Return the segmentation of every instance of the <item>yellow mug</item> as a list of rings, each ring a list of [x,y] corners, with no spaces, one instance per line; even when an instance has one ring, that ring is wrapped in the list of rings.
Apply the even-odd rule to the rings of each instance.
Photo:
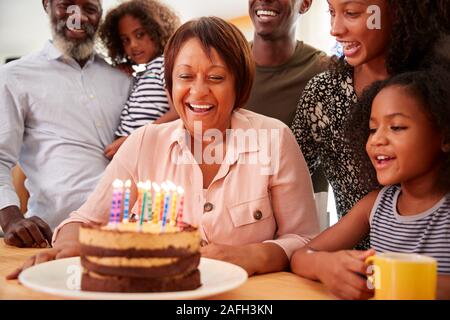
[[[369,274],[373,274],[369,278],[370,283],[375,290],[375,299],[380,300],[432,300],[436,298],[437,276],[437,263],[435,259],[424,255],[403,253],[379,253],[366,259],[366,263],[369,264]]]

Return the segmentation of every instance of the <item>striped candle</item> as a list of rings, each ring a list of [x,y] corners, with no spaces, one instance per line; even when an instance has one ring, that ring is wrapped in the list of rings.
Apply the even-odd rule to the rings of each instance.
[[[123,223],[128,223],[129,211],[129,204],[130,194],[131,180],[127,180],[125,183],[125,190],[124,205]]]
[[[164,232],[166,224],[167,220],[168,209],[170,201],[170,191],[169,187],[167,183],[163,183],[163,188],[165,196],[164,203],[164,209],[162,221],[162,229]]]
[[[110,225],[115,223],[116,221],[116,217],[117,207],[119,192],[120,184],[123,182],[117,179],[115,180],[114,180],[112,185],[113,187],[113,192],[112,201],[110,209],[110,214],[109,223]],[[120,211],[120,206],[119,209]]]
[[[184,197],[184,189],[181,187],[177,187],[177,192],[180,196],[180,201],[178,209],[177,217],[176,218],[177,226],[179,227],[182,225],[183,221],[183,215]]]
[[[114,188],[113,191],[112,201],[110,209],[110,212],[109,225],[113,224],[115,221],[116,201],[117,203],[117,189]]]
[[[137,183],[138,192],[137,205],[137,213],[139,220],[140,218],[141,212],[140,212],[142,205],[143,195],[143,191],[144,183],[140,181],[140,182]]]
[[[148,202],[147,211],[148,214],[147,219],[148,222],[152,222],[153,217],[152,208],[152,195],[151,191],[152,187],[152,184],[150,180],[147,180],[147,198]]]
[[[152,185],[153,189],[155,192],[155,200],[153,214],[153,221],[151,221],[155,224],[158,224],[159,220],[160,196],[160,187],[157,183],[153,183]]]
[[[148,192],[147,191],[148,185],[149,184],[145,183],[143,185],[143,198],[141,212],[138,229],[140,230],[141,232],[144,221],[145,215],[145,211],[147,204],[147,196]]]
[[[123,191],[123,185],[124,187],[123,181],[119,180],[117,180],[117,197],[116,206],[115,221],[118,225],[120,222],[122,205]]]
[[[164,210],[165,198],[166,200],[165,194],[167,187],[166,183],[164,181],[161,185],[161,190],[160,201],[161,199],[160,205],[159,218],[162,222],[163,218]]]
[[[171,182],[169,182],[169,186],[172,194],[171,205],[171,213],[170,224],[171,226],[175,226],[176,224],[176,215],[177,197],[177,189],[176,185]]]

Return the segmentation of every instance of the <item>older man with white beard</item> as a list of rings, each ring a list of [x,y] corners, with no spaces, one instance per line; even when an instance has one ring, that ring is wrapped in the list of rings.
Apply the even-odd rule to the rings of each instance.
[[[0,123],[0,225],[4,231],[5,243],[19,247],[45,246],[51,242],[52,230],[74,210],[81,206],[94,188],[109,162],[103,155],[104,148],[113,141],[122,108],[129,92],[131,81],[125,74],[110,67],[94,50],[95,37],[102,13],[101,0],[43,0],[43,5],[50,19],[52,38],[41,51],[24,57],[0,68],[0,112],[2,119]],[[16,163],[20,164],[27,177],[26,186],[30,194],[27,213],[24,217],[19,210],[19,200],[12,185],[11,170]]]

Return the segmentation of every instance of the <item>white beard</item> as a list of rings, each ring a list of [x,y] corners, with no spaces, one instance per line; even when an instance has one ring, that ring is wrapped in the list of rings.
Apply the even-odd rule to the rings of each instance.
[[[73,42],[67,39],[64,35],[65,21],[61,21],[57,24],[53,24],[50,17],[51,34],[52,32],[53,43],[56,48],[60,50],[63,55],[67,57],[71,57],[77,61],[81,61],[85,60],[92,55],[95,45],[96,32],[92,37],[88,37],[82,42]],[[51,17],[51,13],[49,16]]]

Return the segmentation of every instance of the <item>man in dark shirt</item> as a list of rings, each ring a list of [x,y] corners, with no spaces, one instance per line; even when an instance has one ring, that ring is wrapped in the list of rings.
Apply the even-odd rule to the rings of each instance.
[[[252,45],[252,49],[256,64],[255,80],[247,106],[249,110],[279,119],[290,127],[292,123],[299,100],[308,81],[317,74],[325,70],[328,63],[328,59],[325,53],[310,46],[295,38],[297,23],[301,15],[307,12],[311,7],[313,0],[249,0],[249,14],[255,29]],[[328,184],[321,170],[317,170],[312,178],[315,192],[327,192]]]

